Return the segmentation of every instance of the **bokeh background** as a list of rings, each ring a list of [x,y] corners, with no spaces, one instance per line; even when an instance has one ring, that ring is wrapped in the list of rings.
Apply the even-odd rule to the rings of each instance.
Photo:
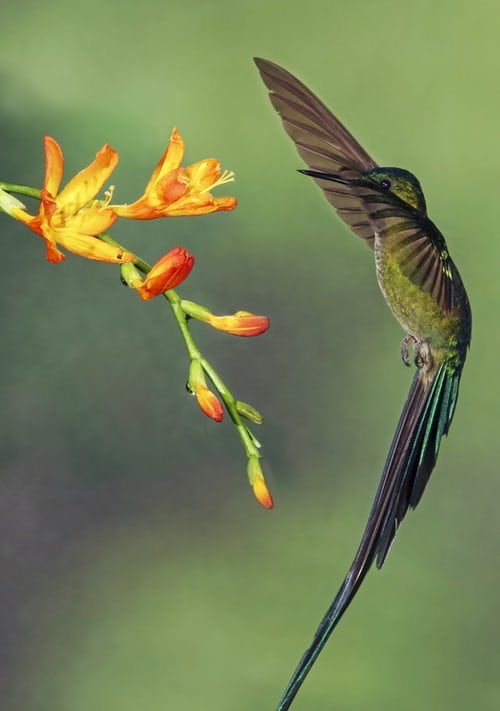
[[[143,303],[120,285],[117,268],[72,257],[57,267],[45,261],[42,241],[6,217],[2,220],[0,564],[0,695],[4,711],[235,711],[271,710],[349,565],[360,538],[411,376],[399,359],[401,331],[378,294],[370,250],[343,226],[315,186],[294,171],[301,164],[267,99],[251,56],[268,57],[295,72],[325,100],[380,163],[407,167],[421,178],[431,216],[443,231],[469,291],[474,317],[473,340],[455,420],[420,508],[406,520],[383,572],[373,571],[296,699],[296,711],[392,709],[488,710],[500,707],[498,400],[500,342],[498,325],[500,241],[498,230],[500,6],[492,0],[463,4],[448,0],[353,2],[348,1],[172,3],[28,1],[2,4],[0,30],[1,179],[39,185],[43,174],[42,137],[48,133],[63,143],[68,177],[88,163],[107,140],[121,153],[114,180],[124,201],[139,195],[176,124],[187,142],[187,163],[214,156],[237,174],[237,182],[218,191],[239,198],[235,213],[114,226],[115,236],[150,261],[178,243],[196,254],[196,268],[179,292],[221,314],[243,308],[272,317],[272,330],[260,339],[236,339],[194,323],[197,342],[237,395],[263,411],[263,464],[277,504],[271,513],[257,506],[246,481],[244,454],[230,421],[217,425],[205,418],[184,391],[188,363],[174,321],[164,303]]]

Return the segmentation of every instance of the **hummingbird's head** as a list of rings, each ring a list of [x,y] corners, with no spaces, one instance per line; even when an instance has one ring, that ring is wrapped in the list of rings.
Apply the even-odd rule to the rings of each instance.
[[[376,168],[366,173],[365,177],[377,183],[380,188],[395,195],[404,202],[409,205],[422,215],[426,215],[426,207],[425,200],[422,189],[418,180],[413,174],[406,170],[392,167]]]

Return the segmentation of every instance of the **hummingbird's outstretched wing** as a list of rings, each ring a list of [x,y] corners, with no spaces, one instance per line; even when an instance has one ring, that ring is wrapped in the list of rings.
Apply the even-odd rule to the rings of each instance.
[[[415,283],[431,293],[447,313],[454,307],[448,265],[448,257],[442,237],[431,221],[425,218],[425,230],[409,212],[408,205],[389,193],[373,189],[373,185],[363,184],[362,180],[366,173],[377,167],[375,162],[317,96],[292,74],[278,65],[260,58],[254,58],[264,83],[268,89],[271,102],[281,118],[284,128],[295,144],[298,152],[310,169],[301,172],[311,175],[347,225],[373,247],[375,230],[394,248],[405,252],[403,272]],[[333,181],[332,174],[341,179]]]
[[[289,707],[324,646],[352,600],[374,561],[380,568],[386,557],[398,526],[409,508],[414,508],[419,501],[436,461],[442,437],[447,434],[453,415],[458,393],[460,374],[445,361],[431,375],[422,368],[416,373],[401,415],[364,533],[362,540],[350,569],[332,603],[321,621],[310,646],[304,654],[278,704],[277,711],[286,711]]]
[[[373,160],[329,110],[306,86],[290,73],[276,64],[260,58],[254,58],[263,81],[270,93],[270,100],[281,118],[285,129],[294,142],[299,153],[310,169],[323,172],[336,173],[348,179],[358,178],[378,165]],[[359,194],[352,191],[349,186],[337,184],[319,179],[315,180],[323,191],[327,199],[336,209],[339,215],[351,228],[357,234],[373,246],[373,228],[367,219]]]

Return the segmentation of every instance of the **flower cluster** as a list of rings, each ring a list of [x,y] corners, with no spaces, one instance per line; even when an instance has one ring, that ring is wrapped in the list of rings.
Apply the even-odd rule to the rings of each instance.
[[[33,216],[20,207],[11,207],[8,211],[12,216],[21,221],[45,240],[47,260],[58,263],[66,256],[58,249],[57,245],[86,258],[115,263],[133,262],[136,256],[129,252],[117,252],[115,247],[98,238],[120,217],[146,220],[161,217],[185,215],[200,215],[223,210],[233,210],[238,203],[234,197],[214,198],[210,191],[216,187],[233,180],[233,173],[222,170],[220,163],[214,159],[204,160],[186,168],[180,166],[184,153],[184,143],[178,131],[174,128],[167,148],[155,169],[142,197],[130,205],[123,204],[111,205],[112,190],[105,200],[96,200],[96,196],[111,175],[118,162],[118,153],[107,144],[97,152],[95,160],[71,179],[63,189],[59,191],[63,177],[64,161],[62,149],[54,139],[48,136],[44,138],[44,146],[46,165],[44,185],[40,193],[40,205],[38,215]]]
[[[136,291],[140,298],[146,301],[163,294],[172,307],[188,350],[190,360],[188,386],[203,412],[217,423],[223,420],[225,406],[238,430],[248,457],[247,473],[256,498],[266,508],[272,508],[273,502],[263,476],[259,461],[259,444],[241,418],[260,424],[263,417],[252,406],[235,399],[196,346],[188,327],[189,320],[194,318],[229,334],[249,337],[264,333],[269,327],[269,318],[242,311],[229,315],[217,316],[204,307],[189,301],[180,299],[173,290],[187,278],[194,266],[194,257],[180,246],[175,247],[160,258],[152,267],[105,233],[119,219],[149,220],[164,217],[201,215],[234,209],[238,203],[234,197],[213,197],[211,190],[235,179],[233,173],[224,170],[216,159],[205,159],[187,167],[182,167],[185,146],[179,132],[174,128],[168,145],[145,188],[143,195],[130,204],[113,204],[114,188],[109,189],[103,200],[96,197],[110,177],[118,162],[118,153],[107,144],[98,151],[93,162],[77,174],[61,189],[64,169],[64,159],[61,147],[52,137],[44,137],[45,167],[43,187],[40,191],[26,190],[25,194],[40,197],[38,214],[30,215],[24,205],[9,193],[7,183],[0,192],[0,209],[26,225],[44,240],[47,260],[56,264],[67,257],[60,248],[89,259],[121,265],[122,282]],[[211,390],[207,382],[207,376],[220,397]]]

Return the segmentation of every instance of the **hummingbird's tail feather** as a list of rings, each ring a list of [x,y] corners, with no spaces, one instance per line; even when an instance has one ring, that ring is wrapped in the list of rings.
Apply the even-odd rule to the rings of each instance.
[[[436,462],[442,437],[447,435],[453,416],[457,400],[461,371],[453,364],[445,360],[437,369],[431,377],[424,369],[419,370],[415,376],[392,442],[370,518],[377,508],[383,509],[383,517],[377,533],[375,552],[378,568],[382,567],[398,528],[408,510],[417,507]]]
[[[415,375],[396,430],[382,476],[362,539],[352,564],[336,596],[323,618],[314,636],[313,641],[302,657],[277,707],[277,711],[287,711],[298,691],[331,634],[347,609],[374,561],[381,567],[386,557],[399,525],[409,508],[414,508],[418,504],[436,461],[442,437],[447,434],[453,415],[458,394],[460,372],[445,361],[431,375],[423,367]]]

